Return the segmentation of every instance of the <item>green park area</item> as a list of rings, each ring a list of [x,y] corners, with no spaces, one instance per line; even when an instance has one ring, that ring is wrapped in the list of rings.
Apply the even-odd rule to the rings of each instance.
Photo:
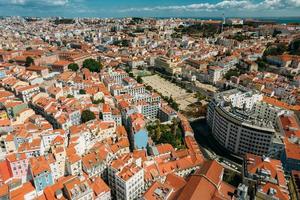
[[[183,139],[183,132],[179,124],[179,120],[174,120],[173,119],[172,124],[163,124],[158,121],[158,120],[153,123],[148,125],[147,128],[149,135],[155,144],[169,143],[170,144],[175,148],[181,149],[185,147]]]

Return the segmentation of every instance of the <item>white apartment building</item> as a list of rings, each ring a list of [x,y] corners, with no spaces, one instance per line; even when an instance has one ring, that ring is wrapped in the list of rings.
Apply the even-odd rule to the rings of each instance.
[[[138,110],[138,112],[143,114],[146,117],[151,119],[155,119],[157,118],[160,106],[160,104],[158,103],[151,103],[153,104],[147,103],[143,103],[145,104],[140,104],[136,106]]]
[[[82,165],[81,158],[76,154],[75,154],[71,156],[66,160],[66,170],[69,175],[77,176],[81,174],[82,172]]]
[[[143,168],[140,167],[135,164],[130,165],[132,166],[127,166],[125,167],[119,172],[115,175],[116,195],[116,198],[120,200],[128,200],[137,199],[143,193],[144,187],[144,172]]]
[[[251,110],[255,104],[263,99],[263,95],[261,94],[254,93],[253,91],[248,91],[230,90],[230,91],[222,93],[225,101],[230,102],[233,107],[242,108],[244,108],[248,110]]]
[[[113,113],[112,117],[116,124],[116,126],[122,125],[122,118],[121,113]]]
[[[223,78],[223,69],[221,67],[217,66],[211,66],[210,68],[209,66],[208,73],[208,82],[212,83],[213,84],[214,84],[219,81]]]
[[[108,182],[111,189],[112,196],[116,199],[125,200],[137,199],[144,191],[144,184],[145,186],[144,177],[144,170],[141,166],[141,158],[137,159],[138,160],[133,159],[132,154],[128,153],[130,154],[125,154],[112,161],[111,165],[108,168]]]
[[[118,83],[122,83],[122,80],[127,77],[129,76],[125,71],[121,70],[116,70],[112,71],[110,68],[109,71],[102,74],[101,75],[101,81],[102,79],[102,82],[105,77],[109,77],[114,80],[114,81]]]
[[[32,96],[39,93],[40,92],[40,88],[36,85],[31,85],[27,86],[21,86],[17,88],[16,89],[16,96],[20,97],[25,103],[29,102],[30,101]]]
[[[53,140],[58,136],[62,136],[61,134],[63,133],[59,130],[53,130],[51,131],[46,131],[42,132],[41,137],[43,145],[45,149],[45,151],[48,151],[50,149],[50,145]]]
[[[289,113],[291,113],[291,111],[288,111],[284,109],[277,107],[261,101],[261,102],[255,104],[254,106],[255,114],[260,118],[265,119],[269,119],[277,128],[277,122],[278,116]]]
[[[116,84],[116,85],[111,86],[110,90],[112,95],[116,96],[125,94],[129,94],[133,96],[146,93],[145,92],[145,88],[142,84],[130,85],[125,86]]]
[[[240,89],[234,89],[217,94],[210,103],[208,108],[207,119],[208,124],[212,130],[212,134],[221,145],[231,152],[242,155],[246,153],[250,153],[258,155],[266,155],[271,151],[271,147],[276,134],[275,126],[277,117],[286,111],[264,104],[266,103],[261,102],[262,98],[261,94],[256,94],[251,91],[244,91]]]

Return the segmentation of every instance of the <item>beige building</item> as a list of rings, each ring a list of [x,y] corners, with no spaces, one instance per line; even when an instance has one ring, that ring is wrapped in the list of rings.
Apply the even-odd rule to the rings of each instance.
[[[155,66],[160,68],[164,70],[168,73],[172,74],[181,73],[181,67],[178,66],[178,62],[175,61],[166,57],[162,56],[155,58]]]

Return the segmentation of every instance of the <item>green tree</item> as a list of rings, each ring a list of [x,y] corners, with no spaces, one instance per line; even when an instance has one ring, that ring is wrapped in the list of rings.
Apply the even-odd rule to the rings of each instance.
[[[167,102],[168,100],[168,102],[173,109],[177,111],[179,110],[179,105],[180,104],[176,103],[177,102],[173,100],[172,96],[171,95],[169,99],[166,99]]]
[[[141,84],[142,82],[143,84],[143,81],[141,77],[142,76],[138,76],[137,78],[137,82]]]
[[[32,65],[33,63],[34,65],[34,59],[32,57],[28,56],[27,58],[26,56],[25,66],[28,67]]]
[[[239,72],[237,69],[233,69],[229,70],[224,76],[228,81],[232,76],[239,76],[240,73]]]
[[[175,147],[176,145],[176,139],[172,133],[168,131],[169,132],[164,132],[161,136],[159,142],[160,143],[168,143]]]
[[[102,68],[103,67],[102,64],[94,59],[87,59],[85,60],[84,60],[83,64],[83,68],[87,68],[88,69],[92,72],[100,72],[100,71]]]
[[[296,55],[300,55],[300,38],[298,38],[294,40],[290,43],[289,48],[290,53]]]
[[[92,100],[93,105],[94,104],[97,104],[104,103],[104,99],[102,98],[103,99]]]
[[[259,60],[258,58],[256,62],[258,66],[258,71],[265,71],[267,69],[267,65],[263,59],[259,58]]]
[[[132,72],[129,72],[129,77],[133,78],[134,76]]]
[[[84,110],[81,115],[81,122],[84,123],[95,119],[96,118],[94,113],[92,111],[88,110]]]
[[[198,101],[201,101],[206,99],[206,96],[202,94],[199,92],[197,92],[196,96],[198,99]]]
[[[124,47],[129,47],[130,43],[130,41],[128,40],[117,40],[119,41],[115,41],[113,44],[117,46]]]
[[[265,56],[272,55],[270,56],[281,55],[288,50],[288,48],[286,44],[282,43],[278,43],[278,44],[271,45],[265,50],[264,55]]]
[[[275,29],[272,35],[272,37],[276,37],[277,35],[282,33],[282,31]]]
[[[154,138],[155,136],[154,141],[157,142],[160,140],[162,132],[161,134],[161,127],[160,129],[161,125],[159,120],[157,120],[156,123],[154,131],[155,135],[154,134]]]
[[[86,91],[84,89],[80,89],[79,92],[79,94],[86,94]]]
[[[232,54],[230,50],[226,50],[225,55],[227,56],[231,56],[231,54]]]
[[[74,63],[72,63],[68,65],[68,69],[74,71],[74,72],[78,71],[79,67],[78,64]]]
[[[150,86],[148,84],[145,88],[147,89],[145,90],[153,91],[153,88]]]

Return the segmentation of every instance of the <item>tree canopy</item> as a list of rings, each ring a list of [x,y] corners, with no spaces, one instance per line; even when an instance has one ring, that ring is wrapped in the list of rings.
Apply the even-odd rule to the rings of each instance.
[[[114,45],[122,47],[129,47],[130,43],[130,41],[125,39],[121,40],[118,40],[113,43]]]
[[[143,81],[140,75],[139,77],[138,75],[137,80],[138,83],[143,83]]]
[[[34,59],[32,57],[28,56],[27,58],[26,56],[25,66],[28,67],[32,65],[33,63],[34,65]]]
[[[158,120],[156,123],[148,125],[147,128],[149,135],[156,144],[168,143],[172,145],[173,147],[177,148],[181,148],[184,146],[183,139],[183,134],[182,130],[179,126],[179,125],[178,121],[174,120],[173,120],[171,125],[169,124],[161,124]]]
[[[261,71],[266,71],[267,67],[268,67],[267,64],[263,59],[259,58],[259,60],[258,58],[256,62],[258,66],[258,70]]]
[[[68,69],[69,69],[76,72],[76,70],[77,72],[79,68],[78,64],[74,63],[72,63],[68,65]]]
[[[84,123],[95,119],[96,118],[94,113],[92,111],[88,110],[84,110],[81,115],[81,122]]]
[[[230,70],[223,76],[228,80],[233,76],[234,76],[238,77],[240,74],[240,72],[236,69],[232,69]]]
[[[87,68],[88,69],[92,72],[100,72],[100,71],[102,68],[103,67],[102,64],[94,59],[87,59],[85,60],[84,60],[83,64],[83,68]]]
[[[293,40],[290,44],[289,46],[289,50],[291,54],[298,55],[300,55],[300,38]]]
[[[240,32],[235,33],[233,36],[229,36],[230,39],[233,39],[238,41],[241,42],[245,40],[250,39],[250,37]]]
[[[104,103],[104,98],[101,99],[93,100],[92,101],[93,104],[97,104]]]
[[[84,89],[80,89],[79,92],[79,94],[86,94],[86,91]]]
[[[281,43],[277,43],[279,44],[275,44],[270,46],[265,50],[264,55],[264,56],[273,55],[271,56],[277,55],[281,55],[288,50],[288,48],[285,44]]]
[[[218,33],[219,33],[220,27],[220,25],[206,24],[194,24],[186,27],[182,26],[175,28],[175,32],[179,33],[192,35],[195,34],[200,34],[204,36],[205,37],[210,37]]]

